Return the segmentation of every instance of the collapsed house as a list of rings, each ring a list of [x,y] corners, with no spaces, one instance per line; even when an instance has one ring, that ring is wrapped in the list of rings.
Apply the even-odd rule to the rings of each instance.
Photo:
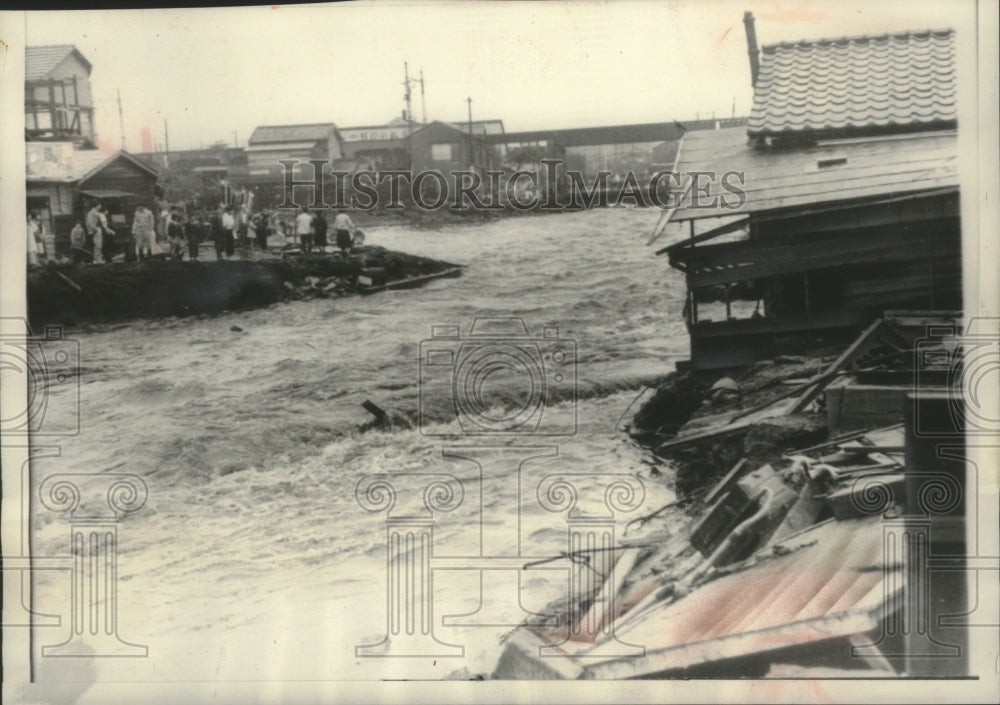
[[[837,433],[809,446],[775,447],[768,462],[754,463],[745,457],[684,500],[680,499],[625,524],[612,548],[571,549],[557,557],[571,561],[568,594],[509,634],[492,676],[501,679],[754,678],[836,678],[953,677],[967,675],[970,627],[980,598],[976,572],[967,565],[966,517],[978,515],[977,477],[965,457],[963,398],[954,391],[955,376],[961,376],[960,322],[951,315],[902,316],[890,313],[873,324],[815,377],[782,393],[779,387],[767,404],[730,410],[658,446],[656,454],[665,459],[672,449],[703,443],[717,447],[769,420],[815,408],[819,394],[852,388],[874,375],[910,375],[911,387],[882,395],[896,405],[889,424],[858,429],[872,418],[837,410]],[[673,529],[661,514],[682,501],[690,519],[682,530]]]
[[[664,221],[688,226],[687,237],[660,250],[687,279],[685,314],[691,345],[690,366],[697,369],[734,367],[795,349],[800,341],[828,335],[848,340],[886,309],[961,309],[961,259],[954,30],[943,30],[764,45],[759,72],[754,78],[754,105],[747,127],[687,133],[681,143],[677,172],[686,175],[683,199]]]
[[[492,677],[541,679],[954,677],[968,675],[969,628],[980,600],[977,573],[968,566],[967,513],[978,512],[977,475],[965,452],[968,401],[961,392],[970,330],[963,330],[953,30],[913,32],[765,46],[759,68],[752,17],[747,16],[755,105],[747,127],[688,133],[681,142],[676,171],[687,176],[678,206],[665,212],[650,242],[673,224],[688,226],[686,237],[660,250],[687,279],[686,319],[692,354],[639,411],[631,431],[674,471],[675,489],[689,519],[681,532],[663,519],[664,506],[625,525],[612,549],[566,551],[558,557],[573,563],[567,595],[510,633]],[[692,479],[680,490],[684,468]]]

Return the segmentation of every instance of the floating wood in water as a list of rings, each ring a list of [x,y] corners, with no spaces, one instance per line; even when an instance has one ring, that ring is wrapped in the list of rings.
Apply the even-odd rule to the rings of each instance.
[[[384,419],[387,412],[368,399],[361,403],[364,409],[380,420]]]
[[[380,285],[362,288],[358,289],[361,294],[371,294],[387,290],[413,288],[436,279],[457,277],[461,275],[463,267],[454,267],[443,271],[399,280]]]

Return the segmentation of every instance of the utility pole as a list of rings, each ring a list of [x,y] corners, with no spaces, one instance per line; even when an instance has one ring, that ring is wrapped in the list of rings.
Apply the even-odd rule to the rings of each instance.
[[[235,129],[232,133],[234,141],[234,147],[238,149],[238,133]]]
[[[121,136],[120,139],[120,147],[122,150],[126,150],[126,143],[121,96],[120,92],[120,88],[117,88],[117,97]]]
[[[411,81],[408,74],[408,62],[404,62],[404,98],[406,105],[406,112],[405,119],[412,130],[413,120],[412,116],[411,93]]]
[[[425,124],[427,123],[426,109],[423,72],[421,68],[420,73],[420,87],[421,93],[422,115],[422,123]]]
[[[165,157],[164,161],[165,165],[169,166],[169,154],[170,150],[169,147],[168,124],[166,118],[164,120],[164,143]]]
[[[471,107],[472,101],[471,97],[467,97],[466,101],[468,105],[468,128],[470,136],[472,135],[472,124],[473,126],[472,117],[472,112]]]

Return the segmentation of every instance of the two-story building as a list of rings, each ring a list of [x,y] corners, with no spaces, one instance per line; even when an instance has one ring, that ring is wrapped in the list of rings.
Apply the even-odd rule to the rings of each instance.
[[[94,148],[96,144],[93,98],[90,84],[91,64],[75,46],[71,45],[27,46],[25,56],[25,141],[48,141],[73,142],[77,147]]]

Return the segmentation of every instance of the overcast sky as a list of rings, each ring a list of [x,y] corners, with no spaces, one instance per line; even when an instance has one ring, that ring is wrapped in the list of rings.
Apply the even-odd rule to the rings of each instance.
[[[92,64],[98,138],[103,147],[117,148],[121,139],[115,90],[121,89],[128,149],[142,152],[141,129],[148,128],[157,144],[162,144],[166,118],[171,149],[196,148],[220,140],[243,145],[256,125],[331,122],[341,125],[384,124],[403,109],[403,63],[408,60],[411,75],[425,74],[427,119],[466,120],[466,97],[472,97],[473,119],[500,118],[508,131],[724,117],[749,113],[752,97],[742,13],[754,11],[759,43],[925,28],[972,29],[973,3],[923,0],[860,2],[801,0],[651,0],[640,2],[366,2],[320,5],[170,10],[45,12],[27,13],[26,38],[29,45],[74,43]],[[420,89],[414,88],[414,116],[421,118]]]

